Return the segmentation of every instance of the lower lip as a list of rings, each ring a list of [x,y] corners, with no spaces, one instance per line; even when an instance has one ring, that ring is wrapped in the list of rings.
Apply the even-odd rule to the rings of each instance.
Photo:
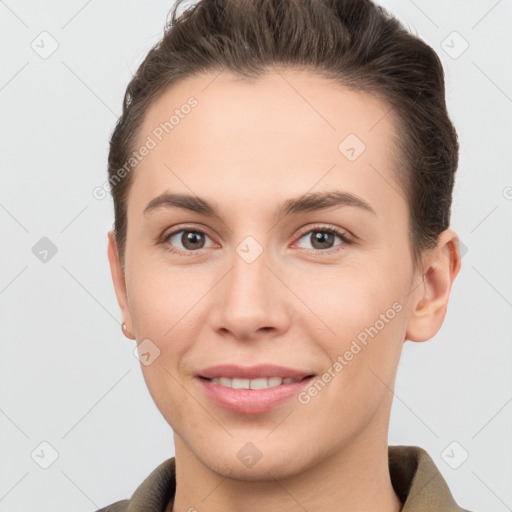
[[[242,389],[235,389],[218,384],[201,377],[197,377],[207,395],[215,404],[224,409],[233,412],[245,414],[254,414],[266,412],[295,396],[306,386],[310,383],[313,377],[306,378],[301,381],[258,390]]]

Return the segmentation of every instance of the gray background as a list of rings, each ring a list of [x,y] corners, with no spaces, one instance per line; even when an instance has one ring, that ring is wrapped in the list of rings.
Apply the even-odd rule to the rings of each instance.
[[[112,199],[95,200],[91,190],[105,182],[109,135],[120,112],[125,86],[148,50],[160,38],[171,1],[82,0],[45,2],[0,0],[1,187],[0,192],[0,313],[1,339],[0,368],[0,511],[89,511],[130,496],[151,470],[174,453],[172,432],[151,399],[134,353],[135,343],[124,338],[107,260],[107,232],[113,221]],[[446,71],[448,107],[461,141],[460,161],[453,204],[452,224],[467,249],[452,294],[447,318],[439,334],[427,343],[406,343],[398,373],[390,427],[389,444],[421,445],[432,456],[460,505],[476,512],[512,510],[512,391],[511,380],[512,247],[510,223],[512,211],[511,143],[512,139],[511,0],[448,1],[390,0],[381,2],[433,47],[442,58]],[[32,250],[46,236],[58,250],[43,263]],[[44,59],[55,39],[59,47]]]

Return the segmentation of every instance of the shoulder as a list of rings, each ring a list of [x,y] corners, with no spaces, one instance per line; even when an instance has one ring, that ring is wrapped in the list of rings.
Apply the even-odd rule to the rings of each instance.
[[[97,510],[96,512],[125,512],[128,508],[128,507],[130,500],[126,499],[124,500],[118,501],[107,506]]]
[[[169,503],[174,498],[175,488],[175,459],[173,457],[164,461],[150,473],[138,487],[130,498],[115,502],[107,506],[95,511],[96,512],[133,512],[165,510]]]
[[[388,458],[391,481],[397,495],[403,504],[402,512],[419,512],[427,510],[431,512],[472,512],[461,507],[457,503],[440,471],[427,451],[421,447],[415,446],[396,445],[388,447]]]

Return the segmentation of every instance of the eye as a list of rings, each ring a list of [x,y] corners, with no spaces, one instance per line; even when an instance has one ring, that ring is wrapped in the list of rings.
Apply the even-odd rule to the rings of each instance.
[[[336,252],[346,245],[351,243],[351,240],[348,238],[347,233],[333,226],[326,227],[317,226],[304,233],[300,238],[298,244],[301,240],[305,240],[306,244],[309,243],[310,247],[305,248],[314,252],[325,252],[330,249],[340,247],[333,252]],[[336,238],[342,241],[340,244],[334,245]]]
[[[194,252],[200,249],[210,247],[215,244],[206,245],[207,241],[212,239],[202,231],[194,228],[184,228],[171,232],[163,237],[162,243],[170,243],[169,251],[175,253],[180,253]]]
[[[302,234],[298,241],[294,245],[304,240],[310,246],[305,249],[311,251],[317,254],[320,252],[336,252],[352,242],[347,233],[333,226],[316,226]],[[161,243],[168,245],[168,249],[171,253],[182,254],[192,253],[205,248],[216,246],[210,237],[203,231],[194,227],[185,227],[178,230],[173,231],[167,234],[162,237]],[[338,244],[335,243],[337,237],[342,242]],[[334,248],[334,251],[328,251]]]

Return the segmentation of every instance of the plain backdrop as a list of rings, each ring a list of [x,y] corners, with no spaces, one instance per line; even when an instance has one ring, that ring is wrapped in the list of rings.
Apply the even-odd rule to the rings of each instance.
[[[27,1],[0,0],[0,167],[0,327],[0,512],[87,511],[130,497],[137,486],[161,462],[174,454],[172,432],[152,401],[133,350],[136,343],[123,337],[107,257],[107,233],[113,222],[112,200],[93,198],[92,190],[106,181],[108,139],[118,115],[126,85],[150,47],[160,39],[172,1],[110,0]],[[447,481],[458,504],[472,511],[512,511],[512,377],[511,373],[512,295],[512,177],[511,168],[512,118],[511,27],[512,4],[511,0],[388,0],[381,3],[437,51],[445,66],[448,109],[460,137],[461,150],[452,210],[452,225],[464,244],[463,266],[454,286],[445,323],[436,337],[425,343],[406,342],[398,372],[388,443],[420,446],[427,450]]]

